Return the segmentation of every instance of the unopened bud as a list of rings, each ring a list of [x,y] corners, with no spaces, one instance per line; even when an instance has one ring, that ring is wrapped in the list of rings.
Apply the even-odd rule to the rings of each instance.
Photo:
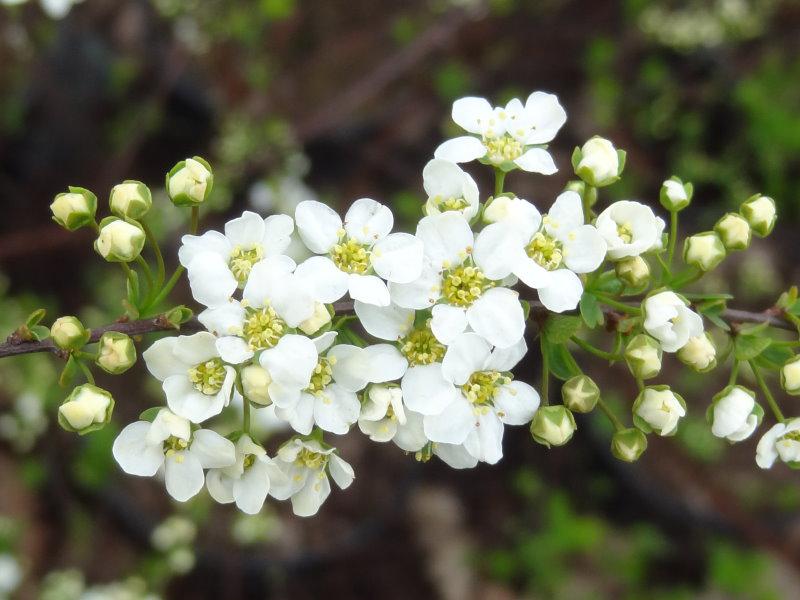
[[[564,445],[571,439],[577,427],[572,413],[563,405],[540,407],[535,414],[531,423],[530,430],[535,441],[548,447]]]
[[[99,350],[98,357],[95,362],[99,367],[108,373],[115,375],[123,373],[129,369],[136,363],[137,357],[135,345],[132,339],[127,334],[111,331],[102,334],[98,344]]]
[[[688,182],[684,184],[680,178],[673,177],[663,182],[660,192],[660,201],[663,207],[671,212],[676,212],[684,209],[689,205],[693,194],[693,185]]]
[[[777,220],[777,214],[775,202],[772,198],[756,194],[743,203],[740,208],[740,213],[748,222],[753,232],[760,237],[764,237],[770,234]]]
[[[100,230],[94,245],[97,252],[106,260],[110,262],[130,262],[140,255],[145,243],[145,233],[139,225],[113,217],[109,217],[100,222]]]
[[[109,203],[111,212],[123,219],[128,219],[139,220],[149,211],[152,205],[152,196],[148,187],[143,183],[136,181],[129,180],[113,187],[111,191]]]
[[[319,302],[315,303],[315,309],[313,315],[299,324],[298,328],[304,333],[309,336],[314,334],[331,321],[332,316],[327,306]]]
[[[788,360],[782,367],[780,373],[781,385],[786,392],[791,395],[800,395],[800,355],[796,355]]]
[[[677,430],[679,420],[686,415],[686,404],[682,397],[671,390],[668,386],[662,385],[645,387],[637,397],[633,405],[633,417],[635,425],[646,432],[653,431],[661,436],[673,435]]]
[[[646,285],[650,278],[650,267],[646,260],[640,256],[631,256],[615,262],[615,271],[618,278],[629,287],[634,288],[640,288]]]
[[[78,318],[73,316],[64,316],[57,319],[51,327],[50,334],[56,346],[63,350],[77,350],[84,346],[88,341],[91,333],[86,329]]]
[[[713,397],[712,402],[706,414],[713,435],[734,442],[742,441],[750,437],[762,420],[764,412],[760,405],[755,402],[755,392],[739,385],[731,385]]]
[[[696,234],[687,238],[684,247],[684,260],[686,264],[693,266],[703,271],[709,271],[716,267],[726,256],[725,246],[719,236],[714,232],[703,232],[705,233]]]
[[[679,360],[694,370],[701,373],[712,370],[717,365],[716,354],[716,348],[709,334],[705,333],[702,335],[690,338],[684,346],[678,350],[677,355]]]
[[[600,396],[600,391],[598,386],[592,379],[587,376],[582,374],[573,377],[564,383],[561,389],[563,403],[570,411],[580,413],[587,413],[592,411],[596,405]]]
[[[637,334],[630,341],[626,347],[624,355],[627,364],[634,377],[644,380],[649,379],[658,375],[661,369],[662,361],[662,349],[660,343],[655,339],[645,334]]]
[[[178,206],[195,206],[201,204],[208,198],[213,186],[213,176],[210,164],[200,157],[195,156],[179,162],[171,169],[166,178],[166,188],[173,203]]]
[[[68,431],[76,432],[83,434],[102,428],[110,420],[114,405],[114,400],[109,392],[91,384],[85,384],[75,388],[59,408],[58,419],[61,426]]]
[[[601,187],[609,185],[617,181],[624,167],[625,153],[616,149],[612,142],[596,135],[590,139],[580,148],[576,148],[572,156],[573,167],[577,175],[588,184],[595,187]]]
[[[273,382],[267,370],[258,365],[248,365],[241,370],[241,378],[243,389],[244,397],[255,404],[266,406],[272,404],[268,391],[269,385]]]
[[[69,231],[73,231],[94,221],[97,203],[96,196],[90,191],[84,188],[70,186],[68,192],[57,194],[50,206],[54,221]]]
[[[727,251],[732,251],[745,249],[750,245],[751,239],[751,229],[749,223],[742,215],[735,213],[727,213],[718,221],[714,228],[715,231],[719,236]]]
[[[634,462],[639,459],[647,447],[647,439],[645,434],[637,428],[629,428],[615,432],[611,441],[611,453],[618,459],[627,462]]]

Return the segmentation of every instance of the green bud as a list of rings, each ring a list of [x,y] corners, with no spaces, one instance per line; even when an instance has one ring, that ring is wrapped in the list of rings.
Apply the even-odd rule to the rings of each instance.
[[[756,194],[743,203],[740,208],[740,213],[748,222],[753,232],[760,237],[764,237],[770,234],[774,227],[777,219],[777,212],[775,203],[773,199],[769,197]]]
[[[59,423],[65,430],[78,433],[82,435],[101,428],[110,421],[114,406],[114,400],[110,393],[91,384],[85,384],[75,388],[59,407],[58,416]]]
[[[689,205],[691,201],[693,193],[693,185],[688,182],[684,184],[680,178],[674,176],[663,182],[660,192],[660,201],[663,207],[671,212],[681,211]]]
[[[781,387],[789,394],[795,396],[800,395],[800,355],[795,355],[786,362],[782,367],[780,373]]]
[[[564,445],[571,439],[577,427],[573,415],[565,406],[559,405],[540,407],[532,419],[530,430],[535,441],[548,447]]]
[[[136,362],[137,358],[137,354],[134,342],[128,335],[119,332],[109,331],[103,333],[99,341],[99,351],[96,363],[99,367],[108,373],[115,375],[123,373],[132,367]]]
[[[702,335],[690,338],[685,345],[678,350],[677,355],[680,361],[694,370],[701,373],[707,372],[715,368],[717,363],[716,356],[716,348],[709,334],[707,332]]]
[[[210,164],[201,157],[196,156],[179,162],[170,170],[166,177],[166,188],[173,203],[177,206],[195,206],[204,202],[209,196],[213,186],[213,174]]]
[[[74,231],[93,222],[96,214],[97,200],[95,195],[90,191],[84,188],[69,186],[69,192],[58,193],[50,206],[54,221],[69,231]]]
[[[703,271],[709,271],[716,267],[726,256],[725,246],[720,238],[716,233],[712,231],[693,235],[687,238],[684,245],[684,262],[689,265],[696,267]]]
[[[56,346],[63,350],[76,350],[82,348],[88,341],[90,337],[90,331],[86,329],[78,318],[73,316],[64,316],[57,319],[51,327],[50,334]]]
[[[576,174],[586,183],[595,187],[603,187],[618,181],[625,165],[625,152],[616,149],[610,141],[599,136],[595,136],[590,139],[580,148],[575,148],[572,157],[572,164]]]
[[[139,220],[149,211],[152,205],[152,196],[148,187],[139,181],[127,180],[126,181],[113,187],[111,191],[109,203],[111,212],[123,219]]]
[[[640,256],[632,256],[620,260],[615,263],[615,272],[618,278],[628,286],[636,289],[644,287],[649,281],[650,277],[650,267],[646,260]]]
[[[145,233],[138,223],[122,220],[115,217],[108,217],[101,221],[99,234],[94,244],[95,250],[106,260],[110,262],[130,262],[140,255],[145,243]]]
[[[751,229],[747,220],[739,214],[735,213],[726,213],[715,225],[714,230],[721,239],[723,244],[728,251],[733,251],[746,249],[750,245],[751,239]]]
[[[624,355],[627,364],[634,377],[644,380],[652,378],[658,375],[661,369],[662,361],[662,349],[660,343],[653,338],[645,334],[638,334],[629,341],[626,347]]]
[[[563,403],[570,411],[580,413],[587,413],[592,411],[596,405],[600,396],[600,390],[596,383],[588,376],[581,374],[571,378],[564,383],[561,389]]]
[[[618,459],[627,462],[634,462],[639,459],[647,447],[647,439],[645,434],[637,428],[629,428],[615,432],[611,441],[611,453]]]

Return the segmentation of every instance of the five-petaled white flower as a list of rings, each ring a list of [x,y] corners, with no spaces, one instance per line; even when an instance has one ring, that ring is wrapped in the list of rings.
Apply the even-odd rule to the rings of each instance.
[[[777,458],[793,466],[800,464],[800,432],[800,418],[793,418],[775,425],[766,432],[759,441],[756,452],[756,464],[763,469],[771,468]]]
[[[467,97],[456,100],[453,105],[452,116],[455,123],[472,135],[458,137],[444,142],[435,150],[435,157],[458,163],[467,162],[478,159],[507,171],[517,168],[527,171],[549,175],[558,171],[552,158],[543,145],[551,141],[566,121],[566,113],[555,95],[538,91],[531,94],[524,105],[517,97],[509,101],[505,107],[493,107],[485,98]]]
[[[190,422],[165,408],[159,411],[152,423],[147,421],[137,421],[125,427],[114,441],[112,453],[123,470],[129,474],[141,476],[153,476],[163,467],[167,491],[176,500],[183,502],[194,496],[202,489],[204,482],[203,468],[223,468],[234,464],[236,457],[233,443],[211,430],[201,429],[192,431]]]
[[[245,211],[243,215],[226,223],[224,235],[217,231],[207,231],[202,236],[189,235],[183,236],[179,256],[180,263],[187,268],[192,295],[201,304],[211,307],[227,303],[238,287],[243,289],[253,265],[266,257],[282,254],[289,246],[294,226],[292,218],[286,215],[273,215],[265,219],[250,211]]]
[[[688,302],[672,291],[665,291],[647,297],[643,303],[644,317],[643,325],[646,331],[660,342],[665,352],[676,352],[686,344],[691,338],[703,335],[703,326],[702,317],[688,307]]]
[[[639,202],[624,200],[612,204],[597,216],[596,226],[608,245],[608,255],[610,259],[615,260],[631,256],[638,256],[648,251],[660,249],[661,245],[661,237],[664,227],[664,221],[656,217],[651,208]]]
[[[231,393],[236,377],[236,372],[234,368],[224,363],[216,346],[217,337],[208,332],[199,332],[192,335],[161,339],[157,341],[142,355],[151,374],[162,382],[168,405],[173,412],[195,423],[200,423],[219,414],[230,401]]]
[[[272,496],[279,500],[291,499],[294,514],[298,516],[311,516],[317,513],[320,507],[330,493],[329,475],[342,490],[348,488],[354,480],[354,473],[351,465],[338,456],[335,449],[312,439],[307,440],[293,438],[281,446],[277,453],[275,463],[285,476],[284,482],[276,483],[271,490]]]
[[[390,301],[389,293],[385,282],[407,283],[417,278],[421,272],[423,251],[422,242],[409,233],[390,233],[393,226],[393,215],[389,208],[369,198],[361,198],[353,203],[345,215],[344,224],[336,212],[325,204],[312,200],[301,202],[296,209],[295,218],[300,237],[312,252],[326,256],[306,261],[306,272],[320,285],[336,291],[340,297],[349,291],[352,299],[385,307]]]
[[[427,163],[423,171],[423,186],[428,198],[424,209],[427,216],[449,211],[461,212],[469,222],[477,215],[480,205],[480,197],[477,185],[471,176],[454,163],[443,159],[433,159]]]

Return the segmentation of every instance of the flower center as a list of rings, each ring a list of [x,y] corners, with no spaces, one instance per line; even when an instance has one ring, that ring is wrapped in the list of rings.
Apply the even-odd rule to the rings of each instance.
[[[185,451],[189,445],[188,441],[176,436],[169,436],[163,443],[163,450],[167,456],[171,456],[175,453]]]
[[[298,455],[295,461],[297,465],[316,470],[324,467],[328,461],[328,455],[315,452],[307,448],[303,448]]]
[[[523,146],[519,141],[505,133],[503,136],[488,139],[484,139],[484,143],[487,148],[487,159],[494,164],[501,164],[507,161],[512,161],[523,155]]]
[[[784,441],[789,441],[800,442],[800,430],[796,430],[785,434],[780,439]]]
[[[468,207],[469,205],[468,201],[462,197],[457,198],[451,196],[446,198],[440,195],[432,198],[433,202],[440,212],[455,211],[461,211]]]
[[[554,238],[542,232],[537,232],[530,241],[526,247],[526,252],[529,257],[545,269],[549,271],[557,269],[563,263],[563,251],[562,244]]]
[[[208,395],[213,395],[219,392],[223,385],[226,376],[226,372],[222,362],[219,358],[215,358],[199,364],[189,369],[188,375],[195,388],[202,393]]]
[[[617,224],[617,235],[624,243],[628,244],[632,242],[633,238],[633,226],[629,223]]]
[[[250,349],[254,351],[273,347],[287,330],[287,326],[284,320],[279,317],[276,312],[271,306],[268,305],[260,309],[249,309],[243,327],[243,333]]]
[[[494,282],[488,280],[481,270],[473,266],[460,266],[444,272],[442,291],[444,297],[449,304],[464,307],[470,306],[488,289],[494,287]]]
[[[237,246],[232,250],[229,260],[229,268],[237,281],[241,286],[246,282],[253,265],[258,262],[263,258],[263,249],[261,245],[255,245],[254,247],[247,249]]]
[[[332,382],[332,367],[331,365],[335,363],[335,359],[321,356],[311,376],[309,385],[305,391],[314,394],[318,394]]]
[[[404,337],[399,340],[399,345],[401,353],[407,358],[411,366],[431,364],[435,362],[441,362],[444,356],[446,348],[435,337],[430,328],[430,321],[427,321],[424,327],[415,328]]]
[[[351,238],[345,238],[335,245],[331,251],[331,258],[336,266],[343,272],[357,274],[362,274],[366,272],[370,265],[370,252],[368,247],[361,244]]]
[[[247,454],[244,458],[243,463],[243,467],[245,470],[249,468],[255,463],[256,459],[256,455],[252,454]]]
[[[491,406],[494,398],[498,392],[500,387],[511,382],[511,378],[497,371],[483,371],[473,373],[465,384],[460,387],[466,398],[476,407]]]

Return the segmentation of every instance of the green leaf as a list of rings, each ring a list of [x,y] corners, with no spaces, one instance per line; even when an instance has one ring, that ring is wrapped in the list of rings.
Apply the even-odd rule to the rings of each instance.
[[[598,326],[602,326],[604,322],[604,315],[595,296],[589,293],[584,293],[581,298],[579,306],[580,313],[586,325],[592,329]]]
[[[159,406],[154,406],[156,407],[151,407],[141,412],[138,419],[145,421],[153,422],[156,417],[163,407]]]
[[[72,355],[70,355],[59,377],[59,385],[62,387],[68,387],[75,377],[80,369],[77,359]]]
[[[577,316],[563,315],[551,315],[546,321],[543,328],[542,334],[551,344],[562,344],[569,340],[580,328],[582,323],[581,319]]]
[[[530,304],[527,300],[521,299],[520,303],[523,309],[523,316],[526,323],[530,315],[531,309]]]
[[[757,365],[768,370],[778,371],[786,361],[788,361],[793,355],[793,351],[789,347],[782,345],[770,344],[770,346],[760,353],[755,360]]]
[[[164,314],[167,322],[176,329],[179,329],[181,325],[189,320],[193,315],[193,311],[184,305],[180,305],[171,309]]]
[[[543,344],[543,351],[547,353],[550,371],[553,376],[563,381],[567,380],[574,376],[579,374],[580,370],[568,349],[564,344],[549,343],[546,339]]]
[[[29,328],[30,337],[34,340],[39,341],[46,339],[50,336],[50,330],[48,327],[40,325],[34,325]]]
[[[46,315],[46,311],[43,307],[32,312],[27,318],[25,323],[30,329],[37,325]]]
[[[730,331],[730,327],[721,316],[726,308],[726,299],[718,299],[708,300],[697,305],[697,310],[718,327],[726,331]]]
[[[736,337],[734,344],[734,354],[736,359],[742,361],[747,361],[755,359],[771,345],[772,340],[768,337],[753,335],[740,335]]]
[[[624,287],[623,283],[618,279],[614,270],[609,270],[600,275],[596,281],[591,287],[592,290],[607,293],[613,296],[619,295],[622,291]]]

